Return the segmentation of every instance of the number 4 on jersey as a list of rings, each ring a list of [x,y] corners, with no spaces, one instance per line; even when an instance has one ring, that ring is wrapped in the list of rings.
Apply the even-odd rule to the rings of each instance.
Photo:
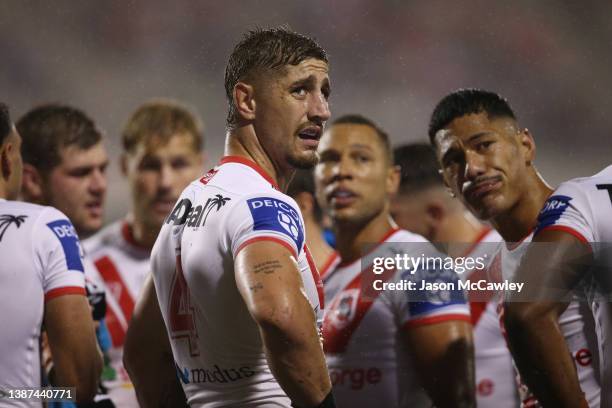
[[[197,330],[194,317],[194,310],[190,301],[190,292],[183,274],[180,255],[176,259],[176,272],[171,287],[171,292],[169,310],[171,335],[173,339],[179,339],[184,338],[188,341],[190,354],[193,357],[199,355]]]

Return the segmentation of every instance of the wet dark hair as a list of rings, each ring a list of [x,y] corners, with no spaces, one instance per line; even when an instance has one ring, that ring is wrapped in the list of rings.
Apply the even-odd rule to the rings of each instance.
[[[368,126],[374,129],[382,145],[387,158],[389,163],[392,163],[393,159],[393,154],[388,134],[374,121],[362,115],[358,114],[348,114],[340,117],[336,119],[332,122],[332,126],[337,125],[346,124],[359,125],[363,125]]]
[[[324,49],[317,44],[312,38],[296,33],[285,27],[266,29],[257,29],[249,31],[235,47],[228,61],[225,72],[225,89],[229,107],[227,118],[227,126],[230,130],[238,123],[233,98],[233,91],[235,86],[239,81],[252,80],[254,76],[263,73],[268,73],[288,65],[297,65],[307,59],[312,58],[328,62],[327,55]]]
[[[438,103],[433,112],[429,124],[429,128],[428,132],[431,144],[435,146],[435,136],[438,131],[446,127],[455,119],[467,115],[485,112],[490,119],[504,117],[510,118],[516,120],[515,114],[506,99],[496,93],[480,89],[460,89],[446,96]]]
[[[12,127],[12,123],[10,118],[9,107],[5,104],[0,102],[0,145],[3,144],[5,139],[10,135]]]
[[[79,109],[66,105],[52,103],[39,106],[31,110],[19,119],[16,126],[22,138],[22,149],[23,161],[32,165],[38,169],[48,171],[61,163],[61,148],[75,145],[82,149],[88,149],[102,140],[102,133],[89,116]]]
[[[443,179],[439,172],[440,168],[433,148],[428,143],[415,143],[400,146],[394,149],[394,163],[401,167],[400,185],[399,189],[399,193],[418,192],[436,186],[443,186]]]

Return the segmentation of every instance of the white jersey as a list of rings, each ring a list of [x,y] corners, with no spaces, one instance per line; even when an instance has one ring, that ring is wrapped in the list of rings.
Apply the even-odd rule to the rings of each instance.
[[[41,387],[40,352],[39,343],[45,303],[59,296],[70,294],[85,295],[82,251],[76,231],[66,216],[56,209],[23,202],[0,200],[0,283],[0,391],[9,388]],[[14,401],[3,398],[0,403],[3,406],[41,406],[32,402]]]
[[[90,238],[84,241],[84,248],[87,256],[94,264],[96,268],[86,268],[88,279],[104,288],[106,293],[107,310],[105,320],[112,342],[112,346],[105,356],[105,365],[102,377],[102,385],[107,389],[109,397],[118,407],[138,407],[135,391],[122,362],[125,337],[128,325],[132,315],[135,304],[149,272],[150,250],[136,244],[132,236],[130,224],[126,221],[122,220],[109,225]]]
[[[559,318],[559,325],[575,364],[580,384],[590,408],[600,408],[600,394],[599,351],[593,315],[587,302],[571,301]],[[514,281],[520,262],[531,242],[533,233],[518,243],[501,243],[499,251],[489,268],[492,275],[501,275],[502,280]],[[540,407],[540,404],[522,381],[518,372],[516,377],[522,406],[526,408],[535,407]],[[503,322],[504,314],[503,303],[500,302],[498,309],[502,333],[506,334]]]
[[[494,293],[485,293],[479,292],[475,297],[472,293],[468,293],[474,337],[477,407],[482,408],[515,408],[519,405],[519,401],[512,358],[505,339],[500,329],[497,307],[499,296]],[[492,260],[496,245],[504,239],[494,230],[487,227],[464,256],[473,258],[482,257]],[[487,271],[482,269],[475,269],[460,275],[462,279],[474,281],[481,279],[487,279]]]
[[[610,300],[612,276],[610,269],[612,265],[612,252],[610,248],[612,241],[612,165],[592,177],[572,179],[560,185],[546,203],[538,219],[539,223],[537,231],[552,229],[560,230],[570,233],[583,242],[591,245],[595,262],[598,272],[594,278],[599,288],[594,298],[593,308],[597,321],[600,348],[602,388],[602,407],[612,407],[612,304]]]
[[[234,271],[234,260],[240,251],[251,243],[264,240],[273,241],[285,247],[295,256],[307,296],[319,320],[322,319],[322,288],[317,270],[305,244],[304,225],[298,206],[292,198],[278,191],[274,181],[254,163],[241,157],[229,156],[222,159],[219,165],[202,178],[191,183],[183,192],[177,204],[163,226],[153,249],[152,266],[154,281],[161,310],[169,335],[178,374],[191,407],[290,407],[291,403],[271,372],[257,325],[251,316],[236,286]]]
[[[437,323],[450,320],[470,321],[469,311],[461,290],[422,291],[418,293],[406,290],[372,290],[375,278],[371,261],[375,257],[392,257],[399,254],[438,256],[439,252],[425,238],[404,230],[392,229],[383,239],[380,244],[366,256],[347,265],[342,264],[338,258],[324,274],[326,305],[323,329],[326,357],[335,396],[338,407],[431,407],[431,402],[421,385],[415,368],[411,362],[403,332],[417,326]],[[378,276],[385,282],[399,282],[409,279],[414,281],[419,288],[422,281],[456,283],[459,279],[454,272],[420,269],[412,275],[410,271],[398,269]],[[405,243],[417,243],[410,247]]]

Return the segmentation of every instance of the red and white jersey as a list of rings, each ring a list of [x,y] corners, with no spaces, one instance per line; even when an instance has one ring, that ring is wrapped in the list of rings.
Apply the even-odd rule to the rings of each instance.
[[[487,294],[480,293],[476,296],[468,292],[474,339],[477,407],[482,408],[516,408],[519,404],[518,392],[515,380],[515,373],[510,352],[500,329],[497,307],[499,295],[492,292]],[[485,228],[480,236],[464,256],[473,258],[484,257],[492,261],[497,243],[503,241],[502,237],[493,229]],[[462,279],[474,281],[481,279],[487,279],[487,271],[482,269],[475,269],[460,275]],[[472,296],[478,300],[471,300]]]
[[[237,156],[229,156],[222,159],[219,165],[199,180],[192,182],[183,192],[173,211],[164,224],[153,249],[152,266],[154,281],[161,310],[169,335],[178,374],[191,407],[222,407],[229,406],[252,407],[290,407],[291,403],[271,372],[257,325],[251,316],[236,286],[233,261],[241,250],[252,243],[265,240],[275,242],[287,248],[295,257],[303,281],[305,293],[316,315],[322,320],[322,287],[317,270],[305,244],[304,223],[298,206],[293,199],[279,191],[273,179],[252,161]]]
[[[137,299],[147,276],[150,271],[150,250],[138,245],[132,237],[130,224],[126,221],[122,220],[109,225],[88,239],[84,241],[84,248],[87,256],[94,264],[96,268],[86,268],[86,272],[91,274],[87,277],[96,284],[105,288],[106,295],[107,309],[105,321],[112,341],[112,346],[108,351],[107,357],[111,361],[105,361],[105,367],[102,377],[103,386],[108,389],[108,394],[115,405],[122,407],[138,407],[135,391],[122,362],[125,336],[130,319]]]
[[[0,199],[0,285],[0,392],[9,388],[40,387],[41,369],[39,341],[45,303],[59,296],[70,294],[85,295],[82,251],[76,231],[66,216],[54,208],[27,203]],[[11,400],[5,397],[2,401],[2,406],[41,406],[31,402]]]
[[[559,319],[559,325],[576,366],[579,381],[590,408],[599,408],[601,387],[600,375],[598,366],[599,360],[599,351],[594,319],[588,303],[576,300],[571,302]],[[499,251],[489,268],[493,276],[499,274],[502,280],[514,281],[520,262],[526,252],[533,237],[533,232],[519,243],[501,243]],[[517,381],[522,407],[541,407],[533,395],[522,381],[517,371]],[[500,302],[498,309],[502,331],[505,337],[505,329],[503,325],[503,303]]]
[[[371,261],[376,257],[391,257],[409,252],[411,256],[440,256],[439,252],[425,238],[404,230],[392,229],[368,255],[347,265],[343,264],[337,258],[324,273],[324,282],[326,305],[323,329],[325,352],[336,401],[339,407],[431,407],[431,401],[420,384],[417,371],[411,362],[403,332],[417,326],[437,323],[450,320],[470,321],[469,311],[461,290],[420,291],[419,295],[407,290],[372,290],[374,276]],[[410,270],[396,270],[378,276],[388,283],[412,279],[420,288],[422,280],[451,283],[457,288],[458,276],[454,272],[422,269],[411,275]],[[411,297],[421,295],[420,301]],[[408,247],[406,243],[416,243]]]
[[[547,201],[538,218],[537,232],[550,229],[568,232],[584,243],[590,245],[593,251],[596,272],[594,276],[594,281],[599,289],[594,293],[593,310],[596,317],[601,355],[602,407],[612,406],[612,305],[610,297],[612,285],[612,275],[610,271],[612,264],[612,252],[610,248],[612,241],[612,165],[592,177],[578,178],[562,183]]]

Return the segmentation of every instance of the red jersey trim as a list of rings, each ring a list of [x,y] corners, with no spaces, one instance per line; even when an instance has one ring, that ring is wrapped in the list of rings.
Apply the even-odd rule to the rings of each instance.
[[[312,277],[315,283],[316,288],[320,306],[321,310],[325,308],[324,297],[324,289],[322,280],[313,258],[307,245],[304,245],[304,250],[307,262],[311,271]]]
[[[400,230],[400,228],[392,227],[385,234],[378,242],[374,247],[357,259],[349,262],[342,261],[338,264],[338,268],[343,268],[351,265],[359,261],[364,258],[369,254],[376,250],[376,248],[387,241],[391,236]]]
[[[296,259],[296,261],[298,257],[295,249],[291,245],[284,241],[278,238],[269,236],[261,236],[259,237],[255,237],[247,240],[241,244],[235,252],[234,257],[237,257],[240,251],[242,250],[247,246],[253,243],[263,241],[272,241],[277,243],[287,248]]]
[[[119,285],[121,290],[119,296],[116,300],[120,307],[126,322],[130,321],[135,305],[135,303],[126,285],[112,260],[107,255],[93,262],[95,265],[107,286],[111,284]],[[112,291],[108,291],[113,295]]]
[[[276,190],[280,190],[276,182],[270,174],[269,174],[255,162],[251,160],[241,156],[225,156],[220,159],[219,165],[230,163],[238,163],[244,165],[253,169],[271,184]]]
[[[469,248],[465,252],[462,256],[466,256],[470,254],[480,243],[492,230],[492,228],[488,227],[484,227],[481,231],[477,237],[472,243]]]
[[[576,238],[584,244],[588,245],[590,248],[590,244],[588,240],[580,233],[571,227],[559,225],[551,225],[553,226],[549,226],[545,227],[538,231],[538,234],[542,232],[543,231],[561,231],[570,234]]]
[[[408,321],[403,325],[403,329],[411,329],[411,328],[440,323],[450,321],[463,321],[471,323],[471,317],[467,314],[445,314],[443,315],[438,315],[430,317],[426,317]]]
[[[121,234],[124,240],[129,244],[137,248],[142,250],[151,251],[152,247],[148,247],[141,244],[137,242],[133,235],[132,225],[127,221],[123,221],[121,227]]]
[[[86,296],[86,292],[84,288],[75,286],[75,287],[69,286],[71,287],[62,287],[53,289],[45,293],[44,300],[46,302],[58,297],[65,295],[81,295]]]
[[[321,270],[319,271],[321,279],[324,279],[328,272],[330,272],[330,269],[334,262],[338,257],[339,256],[337,252],[333,252],[327,259],[321,268]]]

